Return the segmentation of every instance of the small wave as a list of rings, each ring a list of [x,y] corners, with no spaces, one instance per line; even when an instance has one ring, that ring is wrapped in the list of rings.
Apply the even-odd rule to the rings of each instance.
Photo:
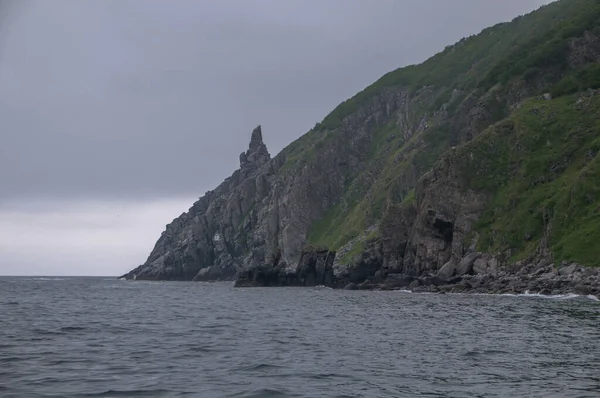
[[[166,394],[172,393],[172,391],[161,389],[155,390],[109,390],[101,392],[95,393],[88,393],[83,396],[90,397],[127,397],[140,396],[144,397],[151,396],[163,396]]]
[[[61,335],[64,334],[59,331],[56,331],[40,329],[33,329],[32,332],[36,333],[34,334],[47,335]]]
[[[0,363],[7,363],[20,361],[25,359],[22,358],[20,357],[7,357],[5,358],[0,358]]]
[[[249,392],[245,392],[229,395],[229,397],[234,397],[257,398],[275,398],[282,397],[280,398],[289,397],[293,397],[298,395],[292,395],[283,390],[272,389],[266,388],[261,389]]]
[[[318,374],[310,374],[306,376],[306,377],[310,379],[321,380],[329,380],[335,378],[341,378],[348,379],[347,375],[338,374],[334,373],[320,373]]]
[[[259,370],[274,369],[281,368],[281,366],[274,365],[262,363],[261,363],[259,364],[258,364],[237,368],[236,371],[254,371]]]
[[[471,357],[478,356],[482,356],[500,354],[508,354],[510,353],[505,351],[499,350],[484,350],[480,351],[469,351],[464,354],[464,356]]]
[[[61,327],[60,330],[62,332],[68,332],[81,331],[86,330],[86,328],[78,326],[67,326],[65,327]]]
[[[194,347],[190,347],[185,349],[195,352],[210,352],[214,351],[214,350],[208,347],[204,347],[196,346]]]

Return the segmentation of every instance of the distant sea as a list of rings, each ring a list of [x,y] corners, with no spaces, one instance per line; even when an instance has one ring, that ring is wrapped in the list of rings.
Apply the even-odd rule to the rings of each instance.
[[[62,278],[0,277],[0,397],[414,397],[600,397],[600,303],[589,298],[573,296],[562,297],[414,294],[406,292],[345,291],[322,288],[233,288],[232,283],[202,283],[123,281],[110,278]]]

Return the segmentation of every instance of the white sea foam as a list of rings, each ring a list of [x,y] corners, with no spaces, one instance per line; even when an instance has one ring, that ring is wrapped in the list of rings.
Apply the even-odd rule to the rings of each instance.
[[[579,295],[572,293],[565,294],[559,295],[544,295],[537,293],[529,293],[527,290],[525,293],[517,294],[511,293],[507,293],[501,294],[498,296],[508,297],[516,297],[537,298],[553,300],[562,300],[581,299],[585,299],[600,302],[599,298],[593,295]],[[469,293],[451,292],[446,294],[455,295],[463,295],[470,296],[468,295],[481,296],[497,296],[499,294],[485,293]],[[419,292],[419,294],[440,294],[433,292]],[[410,291],[404,290],[400,290],[400,292],[407,293],[413,293]]]
[[[520,294],[502,294],[503,296],[522,297],[530,297],[547,299],[558,300],[565,300],[576,299],[580,298],[589,299],[595,301],[600,301],[596,296],[592,295],[579,295],[572,293],[565,294],[559,295],[544,295],[537,293],[529,293],[529,290],[524,293]]]
[[[59,281],[66,280],[63,278],[43,277],[36,277],[34,278],[30,278],[26,280],[30,280],[45,281]]]

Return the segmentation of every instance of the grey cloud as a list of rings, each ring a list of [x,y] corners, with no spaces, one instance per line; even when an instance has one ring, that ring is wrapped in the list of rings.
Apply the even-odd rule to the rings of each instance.
[[[549,1],[531,0],[377,0],[280,1],[276,0],[237,1],[161,0],[50,1],[0,0],[2,19],[0,30],[0,200],[51,196],[70,197],[142,198],[199,195],[217,184],[237,167],[238,154],[246,148],[252,127],[262,123],[266,142],[272,155],[313,126],[334,107],[388,71],[404,65],[419,62],[448,45],[487,26],[531,10]]]

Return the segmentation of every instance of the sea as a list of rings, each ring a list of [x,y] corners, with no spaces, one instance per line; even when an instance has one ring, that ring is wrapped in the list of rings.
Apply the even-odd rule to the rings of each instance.
[[[127,281],[112,278],[0,277],[0,397],[438,397],[600,397],[600,304],[594,297],[567,296],[547,297],[528,295],[413,294],[405,291],[347,291],[324,288],[234,288],[230,282],[206,283]]]

